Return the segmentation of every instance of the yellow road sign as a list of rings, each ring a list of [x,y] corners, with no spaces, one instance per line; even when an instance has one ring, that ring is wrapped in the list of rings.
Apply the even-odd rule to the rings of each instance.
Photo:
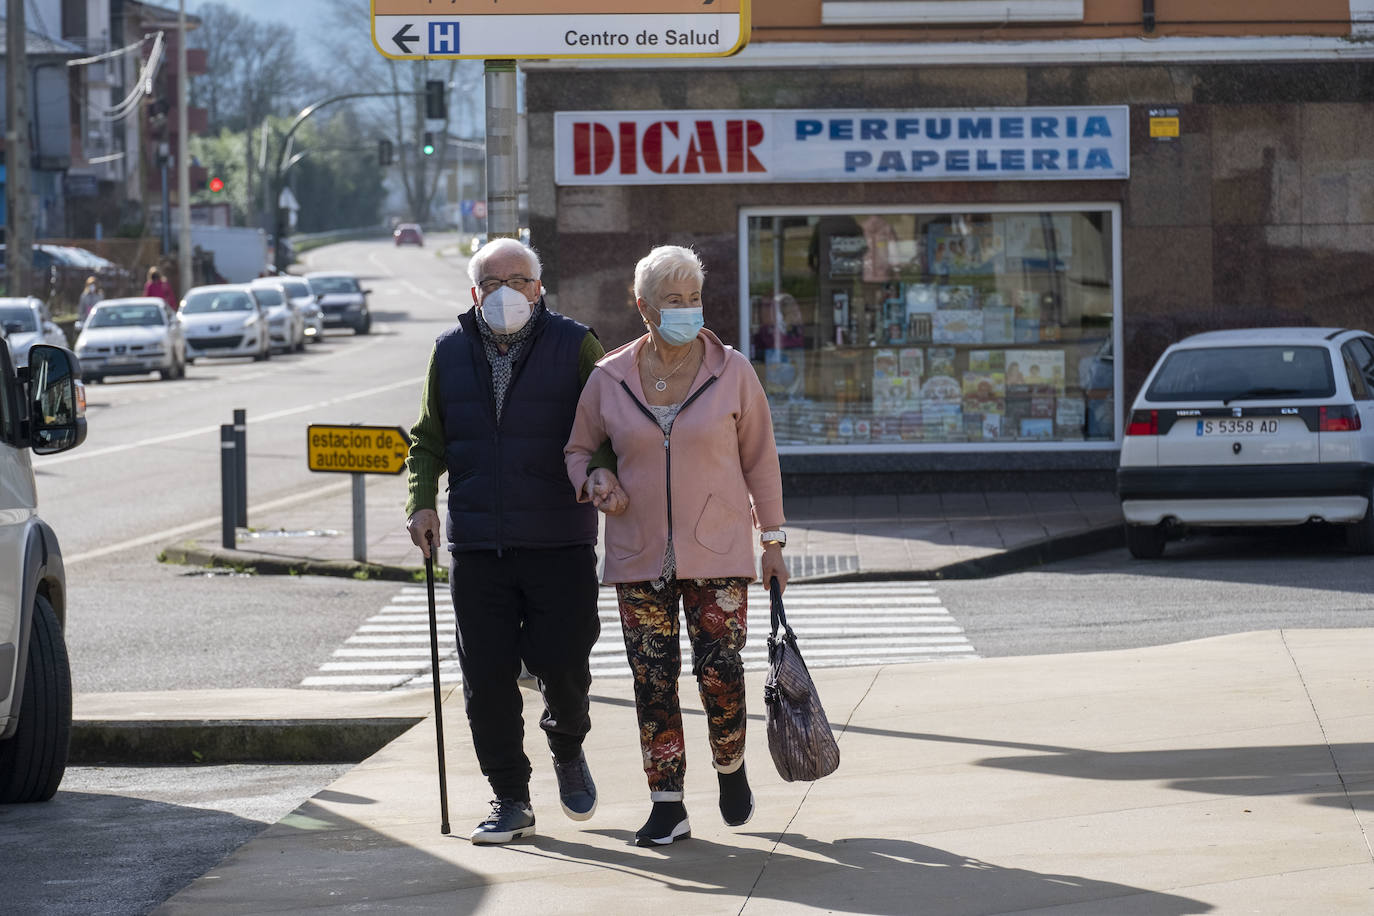
[[[309,425],[307,432],[307,449],[309,470],[323,472],[397,474],[403,471],[410,441],[405,431],[399,427],[348,425],[339,426]]]
[[[466,59],[723,57],[736,53],[747,44],[750,30],[749,0],[453,0],[439,5],[427,0],[371,0],[373,44],[384,56],[395,59]]]

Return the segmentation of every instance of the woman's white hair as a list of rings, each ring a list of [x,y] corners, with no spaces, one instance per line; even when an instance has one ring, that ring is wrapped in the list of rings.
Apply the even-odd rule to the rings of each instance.
[[[514,238],[499,238],[489,242],[478,250],[469,261],[467,271],[474,288],[484,276],[485,264],[491,257],[502,254],[519,254],[526,258],[529,265],[529,279],[541,279],[542,266],[536,251]]]
[[[695,280],[699,285],[704,282],[705,270],[700,258],[690,248],[668,245],[656,247],[636,264],[634,282],[634,291],[636,298],[654,304],[662,284],[670,281]]]

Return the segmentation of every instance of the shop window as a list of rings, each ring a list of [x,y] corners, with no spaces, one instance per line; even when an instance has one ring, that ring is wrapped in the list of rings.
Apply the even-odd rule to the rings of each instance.
[[[888,209],[808,214],[746,212],[743,216],[748,327],[742,336],[769,397],[778,445],[804,451],[833,446],[914,447],[1005,444],[1041,447],[1046,443],[1115,444],[1114,328],[1119,313],[1114,209],[1039,209],[1029,210],[933,212]]]

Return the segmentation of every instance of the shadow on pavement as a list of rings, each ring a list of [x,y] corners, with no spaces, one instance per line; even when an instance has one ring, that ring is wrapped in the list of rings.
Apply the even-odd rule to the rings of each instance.
[[[574,862],[635,877],[684,894],[680,912],[692,913],[691,895],[741,897],[777,901],[816,911],[901,916],[917,912],[975,914],[1133,898],[1131,912],[1168,916],[1209,912],[1212,906],[1193,899],[1071,875],[1051,874],[1006,867],[907,840],[857,837],[824,842],[799,834],[749,833],[776,845],[766,854],[694,838],[683,844],[655,849],[620,852],[544,836],[533,838],[528,846],[509,846],[512,852]],[[590,832],[631,843],[630,831],[596,830]]]

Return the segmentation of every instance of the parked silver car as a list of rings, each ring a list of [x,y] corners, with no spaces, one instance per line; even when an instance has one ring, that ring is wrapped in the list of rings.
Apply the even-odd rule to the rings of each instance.
[[[182,323],[160,297],[135,297],[100,301],[91,311],[76,342],[76,353],[81,360],[85,381],[98,382],[107,376],[141,374],[157,371],[164,380],[184,377],[187,353]]]
[[[64,333],[52,320],[48,307],[43,301],[35,297],[19,298],[0,298],[0,323],[13,360],[16,367],[27,366],[30,349],[36,344],[42,343],[64,347],[68,344]]]
[[[186,293],[179,311],[186,339],[188,363],[202,357],[251,357],[256,360],[270,360],[271,348],[267,313],[247,285],[214,285],[194,288]]]
[[[271,345],[285,352],[304,350],[305,344],[304,319],[293,303],[280,281],[274,278],[252,280],[250,287],[254,295],[267,311]]]
[[[275,279],[282,287],[303,318],[304,324],[304,333],[307,340],[318,344],[322,339],[324,327],[323,314],[316,297],[307,281],[299,277],[283,276]]]

